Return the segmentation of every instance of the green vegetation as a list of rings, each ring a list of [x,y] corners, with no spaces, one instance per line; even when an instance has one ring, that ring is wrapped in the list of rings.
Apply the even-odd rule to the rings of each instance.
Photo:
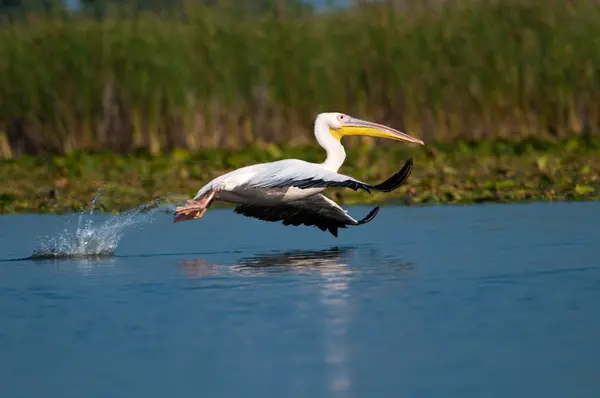
[[[319,111],[341,111],[392,125],[424,139],[427,143],[505,137],[552,139],[596,135],[600,119],[600,9],[597,1],[466,0],[428,6],[429,2],[413,1],[407,11],[379,5],[325,13],[299,12],[261,14],[236,12],[235,7],[194,5],[158,15],[148,11],[133,13],[103,11],[105,18],[81,15],[32,16],[0,24],[0,156],[8,158],[28,154],[67,153],[80,150],[112,150],[122,154],[141,147],[155,154],[181,148],[192,150],[212,148],[237,148],[269,142],[294,146],[312,143],[312,122]]]
[[[420,204],[494,202],[544,200],[600,200],[600,141],[584,142],[577,138],[554,144],[549,144],[539,140],[505,141],[482,141],[472,144],[442,144],[410,149],[405,145],[371,148],[367,146],[358,146],[348,151],[348,159],[341,171],[373,184],[383,180],[400,169],[409,156],[413,156],[415,161],[413,171],[406,184],[391,194],[355,192],[349,189],[333,189],[327,191],[328,196],[344,204],[383,202],[415,203]],[[99,210],[110,211],[125,210],[167,196],[168,201],[180,201],[193,196],[200,187],[214,177],[231,169],[255,163],[294,157],[316,162],[324,159],[324,151],[316,146],[288,148],[271,145],[266,147],[255,147],[238,150],[210,150],[193,152],[178,150],[168,154],[154,156],[144,153],[121,156],[110,153],[87,154],[78,152],[67,155],[45,158],[25,156],[15,160],[0,160],[0,213],[77,211],[89,208],[89,203],[99,188],[106,187]]]
[[[342,171],[369,182],[379,182],[398,170],[409,156],[415,156],[415,167],[407,184],[393,193],[372,195],[337,188],[333,197],[343,203],[394,201],[406,203],[468,203],[486,201],[587,200],[600,199],[600,106],[600,7],[597,1],[457,0],[443,2],[413,1],[403,10],[380,4],[319,13],[301,6],[298,0],[255,0],[242,10],[235,1],[183,0],[175,2],[136,0],[136,12],[116,9],[107,1],[87,0],[87,10],[79,15],[65,12],[24,15],[13,0],[0,3],[0,56],[0,213],[73,211],[85,208],[97,190],[106,184],[103,209],[118,212],[174,192],[173,201],[189,197],[209,179],[239,166],[290,157],[320,162],[324,155],[313,138],[312,124],[317,112],[340,111],[396,127],[425,140],[427,146],[416,148],[364,138],[347,139],[348,159]],[[173,6],[159,15],[155,10],[168,3]],[[46,7],[51,1],[38,1],[36,7]]]

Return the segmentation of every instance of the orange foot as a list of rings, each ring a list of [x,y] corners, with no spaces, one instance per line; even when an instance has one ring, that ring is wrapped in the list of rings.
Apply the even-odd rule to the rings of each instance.
[[[185,206],[180,206],[182,207],[177,207],[176,211],[176,215],[173,220],[174,224],[181,221],[197,219],[203,217],[207,210],[206,208],[198,209],[191,209]]]
[[[188,200],[184,206],[178,206],[175,211],[176,215],[173,220],[174,224],[181,221],[197,219],[203,217],[207,210],[208,205],[210,204],[216,192],[217,191],[212,191],[212,192],[200,200],[198,201],[192,200]]]

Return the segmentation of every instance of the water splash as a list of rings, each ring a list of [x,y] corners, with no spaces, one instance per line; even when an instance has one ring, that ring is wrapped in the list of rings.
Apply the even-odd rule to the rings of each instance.
[[[126,229],[152,222],[158,212],[172,211],[172,204],[160,204],[164,197],[159,198],[151,202],[117,214],[104,221],[94,221],[94,211],[99,198],[104,193],[104,189],[100,189],[92,200],[90,210],[80,212],[75,230],[64,229],[59,235],[45,236],[38,240],[38,247],[32,254],[31,259],[81,258],[100,257],[112,257]]]

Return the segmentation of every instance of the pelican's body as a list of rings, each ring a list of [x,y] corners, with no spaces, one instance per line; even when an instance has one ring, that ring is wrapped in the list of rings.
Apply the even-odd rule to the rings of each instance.
[[[340,140],[343,135],[368,135],[424,144],[420,140],[385,126],[356,119],[340,113],[322,113],[315,119],[315,136],[318,142],[327,152],[326,160],[322,163],[312,163],[296,159],[288,159],[242,167],[215,178],[199,190],[195,197],[184,206],[177,208],[175,222],[192,219],[201,218],[214,200],[238,204],[235,211],[240,214],[268,221],[282,221],[286,225],[314,225],[337,236],[337,228],[344,228],[348,225],[357,225],[370,221],[376,214],[378,208],[373,209],[365,219],[358,221],[349,216],[341,207],[320,193],[329,187],[348,187],[354,189],[376,189],[388,192],[397,188],[407,179],[412,167],[412,159],[406,162],[401,171],[375,187],[337,172],[347,156]]]
[[[285,181],[291,177],[290,173],[306,173],[307,178],[321,171],[328,172],[322,166],[295,159],[287,159],[273,162],[252,165],[237,169],[216,178],[200,189],[195,198],[201,197],[205,193],[213,189],[218,189],[214,199],[227,202],[241,204],[272,205],[277,203],[294,201],[322,192],[326,188],[310,188],[302,189],[294,186],[280,187],[268,187],[269,183],[273,184],[279,181]]]

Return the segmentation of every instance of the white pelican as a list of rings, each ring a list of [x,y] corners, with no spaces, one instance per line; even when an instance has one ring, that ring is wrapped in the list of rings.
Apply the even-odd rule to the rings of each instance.
[[[333,201],[320,193],[328,187],[347,187],[355,190],[362,189],[369,192],[373,189],[385,192],[393,191],[403,184],[410,174],[412,167],[412,157],[407,161],[399,172],[378,185],[371,185],[337,172],[344,162],[346,154],[340,138],[347,135],[362,135],[407,141],[424,145],[423,141],[386,126],[354,118],[342,113],[320,113],[314,122],[314,133],[318,142],[326,151],[326,159],[323,163],[317,164],[295,159],[288,159],[242,167],[215,178],[200,189],[195,197],[182,206],[177,207],[174,222],[202,218],[215,199],[236,204],[235,213],[271,222],[282,221],[284,225],[300,225],[315,226],[323,231],[327,230],[337,238],[338,229],[364,224],[372,220],[379,210],[378,206],[373,208],[363,220],[356,220]]]

